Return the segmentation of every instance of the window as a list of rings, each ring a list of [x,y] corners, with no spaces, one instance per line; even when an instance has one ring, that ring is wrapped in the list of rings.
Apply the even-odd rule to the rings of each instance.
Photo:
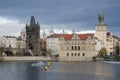
[[[85,56],[85,53],[83,53],[83,56]]]
[[[75,45],[75,50],[77,50],[77,47]]]
[[[76,57],[76,52],[75,55]]]
[[[67,53],[67,56],[69,56],[69,53]]]
[[[80,46],[78,46],[78,50],[80,50]]]
[[[80,53],[78,53],[78,56],[80,56]]]
[[[73,53],[71,53],[71,56],[73,56]]]
[[[74,50],[74,47],[72,45],[72,50]]]

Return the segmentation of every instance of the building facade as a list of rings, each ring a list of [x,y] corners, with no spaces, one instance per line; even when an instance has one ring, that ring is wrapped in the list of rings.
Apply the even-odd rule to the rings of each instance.
[[[94,34],[54,34],[50,35],[47,39],[47,51],[51,52],[51,54],[56,55],[60,54],[59,55],[59,60],[62,61],[91,61],[93,56],[95,56],[95,41]]]
[[[95,57],[95,42],[94,35],[92,34],[65,34],[63,35],[60,36],[60,41],[59,48],[60,46],[59,51],[59,55],[60,61],[91,61],[93,57],[94,55]]]
[[[58,55],[59,53],[59,40],[60,34],[53,34],[49,36],[48,36],[46,40],[46,46],[47,52],[51,54],[52,55]]]
[[[7,48],[18,48],[23,49],[24,48],[25,49],[26,48],[25,41],[22,40],[18,38],[11,36],[3,36],[1,37],[0,38],[0,47]]]

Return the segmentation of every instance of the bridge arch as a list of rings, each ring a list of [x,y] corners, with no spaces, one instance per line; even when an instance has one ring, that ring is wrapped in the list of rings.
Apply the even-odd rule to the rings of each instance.
[[[4,52],[6,55],[7,56],[14,56],[14,53],[12,51],[6,50],[8,51],[4,51]]]

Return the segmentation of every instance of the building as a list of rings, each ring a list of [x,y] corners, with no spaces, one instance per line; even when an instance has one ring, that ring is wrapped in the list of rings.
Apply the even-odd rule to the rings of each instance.
[[[42,53],[42,55],[46,55],[46,36],[47,38],[45,31],[43,31],[42,38],[41,40],[40,38],[40,49]]]
[[[113,54],[115,53],[119,55],[120,51],[120,47],[119,42],[120,44],[120,38],[117,38],[119,37],[113,35],[112,33],[107,31],[107,26],[104,22],[104,16],[102,12],[103,11],[100,11],[98,17],[98,23],[96,24],[95,33],[93,34],[94,33],[78,34],[74,33],[74,32],[73,30],[73,34],[68,34],[62,33],[64,34],[58,34],[54,33],[47,37],[47,51],[48,51],[52,54],[59,54],[59,60],[62,61],[91,61],[93,57],[99,54],[99,52],[102,48],[106,48],[107,52],[108,55]]]
[[[91,61],[93,56],[95,56],[95,43],[94,34],[53,34],[47,37],[47,51],[51,52],[52,55],[58,55],[59,53],[59,57],[60,61]]]
[[[25,41],[22,40],[13,36],[4,36],[0,37],[0,47],[9,48],[16,48],[17,49],[18,48],[23,49],[24,48],[25,49],[26,48]]]
[[[95,43],[94,34],[63,34],[65,35],[61,35],[60,38],[59,51],[59,55],[60,61],[91,61],[93,57],[94,55],[95,57]]]
[[[36,55],[40,53],[40,26],[38,22],[36,24],[34,16],[31,16],[31,18],[30,25],[26,25],[26,45],[27,49],[31,51],[32,53],[30,54],[35,55]]]
[[[60,34],[53,34],[49,36],[48,36],[46,41],[46,45],[48,46],[46,46],[47,52],[51,54],[52,55],[58,55],[59,53],[59,40]]]

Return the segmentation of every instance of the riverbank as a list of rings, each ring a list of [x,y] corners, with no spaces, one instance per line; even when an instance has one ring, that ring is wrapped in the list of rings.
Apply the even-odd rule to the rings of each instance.
[[[0,56],[0,61],[3,61],[4,60],[3,57]]]
[[[56,59],[52,59],[49,57],[37,56],[29,56],[19,57],[15,56],[11,56],[9,57],[2,57],[4,61],[54,61]]]

